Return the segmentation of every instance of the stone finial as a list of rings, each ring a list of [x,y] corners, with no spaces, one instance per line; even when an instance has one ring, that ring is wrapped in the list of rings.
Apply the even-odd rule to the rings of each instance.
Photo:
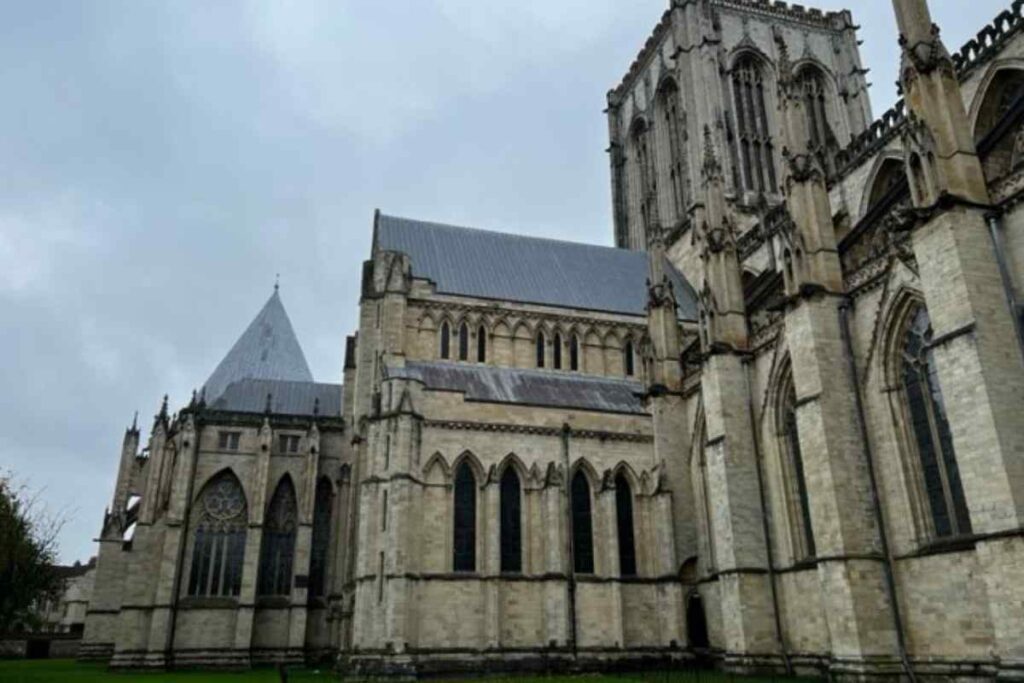
[[[717,155],[715,148],[712,130],[709,125],[704,125],[704,158],[702,168],[705,180],[722,176],[722,167]]]

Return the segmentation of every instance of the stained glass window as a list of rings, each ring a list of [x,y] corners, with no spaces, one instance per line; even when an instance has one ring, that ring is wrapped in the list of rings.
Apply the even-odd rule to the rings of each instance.
[[[230,472],[223,472],[207,483],[196,502],[195,532],[188,588],[189,596],[239,596],[247,527],[247,508],[244,494],[237,479]]]
[[[259,568],[258,595],[290,595],[291,587],[295,540],[297,524],[297,511],[295,491],[290,478],[286,476],[278,485],[269,505],[264,526]]]
[[[903,354],[902,380],[911,432],[915,441],[924,482],[924,488],[931,512],[935,535],[941,537],[971,533],[971,524],[958,469],[951,433],[935,363],[934,354],[930,346],[932,335],[930,320],[926,308],[920,305],[910,318],[904,341]]]
[[[317,486],[315,500],[313,520],[310,571],[309,592],[312,597],[319,597],[325,594],[333,497],[333,492],[330,482],[325,478],[321,478]]]

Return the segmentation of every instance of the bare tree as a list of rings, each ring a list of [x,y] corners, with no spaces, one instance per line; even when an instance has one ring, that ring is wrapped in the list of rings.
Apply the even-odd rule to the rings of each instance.
[[[62,585],[55,568],[57,537],[63,525],[63,516],[50,514],[41,503],[38,491],[34,493],[24,484],[18,484],[10,471],[0,471],[0,633],[34,629],[39,627],[39,607],[47,601],[57,596]]]

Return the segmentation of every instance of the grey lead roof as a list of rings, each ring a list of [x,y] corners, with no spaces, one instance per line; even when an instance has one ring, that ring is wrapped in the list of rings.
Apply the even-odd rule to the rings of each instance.
[[[268,394],[271,398],[271,412],[280,415],[289,415],[312,416],[316,408],[318,415],[326,417],[342,417],[342,385],[278,380],[243,379],[231,383],[209,407],[214,410],[249,413],[262,413],[266,411]]]
[[[549,371],[505,368],[442,362],[409,361],[404,367],[386,367],[387,377],[421,380],[427,388],[463,392],[467,400],[562,408],[571,408],[629,414],[647,414],[639,397],[644,388],[640,382]]]
[[[204,386],[207,404],[214,404],[232,383],[246,379],[283,380],[313,383],[313,378],[276,287],[275,291],[258,314],[210,376]]]
[[[402,252],[410,257],[413,275],[434,282],[438,292],[476,297],[645,316],[647,299],[648,256],[643,252],[465,228],[379,214],[375,226],[374,249]],[[680,320],[697,319],[696,293],[683,276],[666,259],[666,271],[672,279],[678,302]]]

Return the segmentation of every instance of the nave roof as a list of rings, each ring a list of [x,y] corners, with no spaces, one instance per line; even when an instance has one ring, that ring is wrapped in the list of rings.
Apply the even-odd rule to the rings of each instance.
[[[410,256],[413,277],[431,280],[439,293],[642,316],[646,314],[648,267],[648,254],[644,252],[467,228],[378,214],[375,221],[374,249],[402,252]],[[666,259],[665,270],[672,280],[682,320],[697,320],[697,294],[684,277]]]

